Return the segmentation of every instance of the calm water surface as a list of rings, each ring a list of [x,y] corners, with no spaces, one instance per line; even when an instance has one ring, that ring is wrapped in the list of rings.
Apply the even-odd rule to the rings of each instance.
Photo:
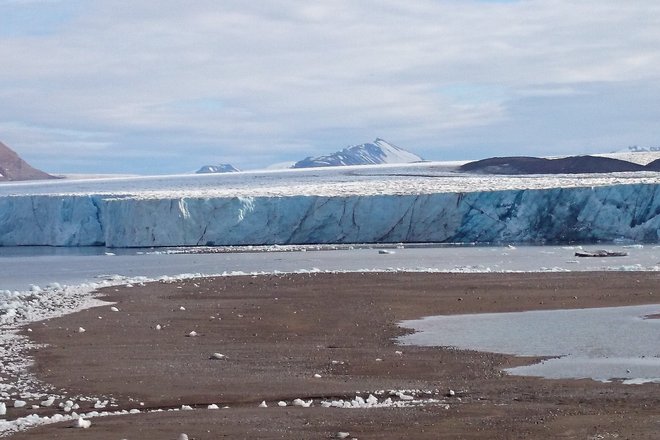
[[[0,290],[25,290],[32,284],[43,285],[53,282],[64,284],[77,284],[93,281],[104,275],[144,276],[148,277],[171,276],[188,273],[216,274],[235,271],[250,272],[296,271],[317,269],[331,271],[378,270],[424,270],[470,272],[535,271],[660,270],[660,246],[629,247],[609,245],[583,246],[583,250],[625,250],[630,256],[610,258],[575,258],[575,248],[555,246],[487,247],[439,247],[427,246],[401,249],[393,248],[390,254],[381,254],[378,249],[368,248],[279,252],[250,252],[207,254],[168,254],[166,250],[142,249],[108,249],[100,247],[80,248],[29,247],[0,247]]]
[[[552,358],[536,364],[506,370],[511,374],[552,378],[590,378],[601,381],[620,380],[630,383],[660,382],[660,319],[645,319],[660,312],[660,304],[652,305],[623,307],[462,315],[437,316],[403,322],[402,326],[413,329],[418,332],[401,338],[399,343],[426,346],[448,346],[463,349],[527,356]]]

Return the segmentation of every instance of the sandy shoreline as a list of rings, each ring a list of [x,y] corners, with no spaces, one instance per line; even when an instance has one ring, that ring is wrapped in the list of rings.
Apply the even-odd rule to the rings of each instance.
[[[181,431],[196,439],[227,438],[329,438],[342,430],[357,438],[655,438],[660,430],[660,385],[629,386],[582,380],[547,380],[506,376],[499,369],[524,363],[524,359],[492,354],[436,348],[398,347],[392,340],[405,332],[396,323],[429,315],[594,307],[658,303],[660,273],[598,273],[461,274],[380,273],[273,275],[198,279],[105,289],[101,293],[120,310],[114,312],[108,305],[33,325],[29,338],[48,347],[36,350],[34,371],[40,379],[71,395],[113,396],[119,409],[168,409],[189,405],[200,410],[97,418],[89,430],[70,429],[68,423],[45,426],[12,436],[18,439],[151,439],[176,438]],[[358,391],[363,398],[379,390],[416,390],[421,398],[438,400],[421,407],[369,409],[320,408],[321,400],[354,399]],[[290,403],[297,398],[314,400],[314,408],[277,407],[278,400]],[[208,404],[231,407],[223,410],[205,410]],[[208,359],[216,351],[227,356],[222,360]],[[457,396],[446,397],[448,389],[457,390]],[[12,408],[9,417],[21,414]],[[257,408],[265,400],[269,408]],[[390,394],[377,395],[381,402]]]

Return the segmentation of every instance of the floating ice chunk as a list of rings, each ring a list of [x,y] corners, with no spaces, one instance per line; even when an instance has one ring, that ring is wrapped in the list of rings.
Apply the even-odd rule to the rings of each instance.
[[[378,251],[379,254],[384,255],[394,254],[395,252],[391,250],[386,249],[382,249]]]
[[[319,378],[323,377],[321,375],[317,373],[318,374],[314,374],[313,377],[315,378]]]
[[[183,306],[180,306],[179,309],[180,311],[184,311],[187,309]]]
[[[334,437],[338,439],[344,439],[349,437],[350,435],[350,433],[346,432],[337,432]]]
[[[371,393],[366,400],[366,403],[370,405],[373,405],[378,404],[378,399],[374,396]]]
[[[287,402],[283,401],[279,401],[278,404],[279,407],[285,407],[287,406]]]
[[[215,410],[219,409],[219,406],[216,404],[211,404],[207,406],[207,409],[211,410]]]
[[[72,425],[73,428],[81,428],[86,429],[90,427],[91,425],[91,421],[83,419],[83,417],[77,417],[79,418],[75,419]]]
[[[15,400],[13,405],[15,409],[16,408],[20,408],[25,407],[27,403],[25,401],[21,400]]]
[[[449,397],[453,397],[456,394],[454,390],[450,389],[449,389],[447,393],[448,398]]]
[[[222,360],[226,359],[226,356],[224,354],[215,352],[217,353],[213,353],[210,358],[213,359]]]
[[[79,327],[77,331],[79,333],[84,333],[86,331],[83,327]]]
[[[113,306],[109,308],[111,309],[110,310],[114,312],[118,312],[120,310],[117,307]]]
[[[161,330],[162,328],[160,324],[157,324],[155,328],[157,330]]]
[[[187,434],[183,433],[182,433],[178,436],[178,440],[189,440],[189,438]]]
[[[6,404],[4,402],[0,402],[0,416],[6,415],[7,411]]]
[[[395,351],[395,354],[400,356],[404,353],[402,351]]]
[[[195,331],[191,331],[187,336],[190,337],[195,337],[199,334]]]
[[[262,401],[259,405],[260,408],[266,408],[268,407],[265,401]]]

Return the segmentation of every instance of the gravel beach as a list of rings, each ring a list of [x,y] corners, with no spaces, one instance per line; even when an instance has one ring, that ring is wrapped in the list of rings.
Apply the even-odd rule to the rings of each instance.
[[[408,331],[396,325],[401,321],[431,315],[581,308],[660,303],[660,273],[601,272],[589,273],[430,274],[426,273],[358,273],[243,276],[196,279],[103,289],[101,295],[110,304],[35,324],[25,334],[44,347],[33,351],[35,364],[31,369],[41,381],[53,385],[55,394],[97,396],[115,399],[106,410],[141,410],[141,414],[93,418],[90,429],[70,429],[71,422],[43,426],[11,436],[16,439],[176,439],[184,432],[192,439],[241,438],[259,439],[291,438],[300,439],[347,438],[368,439],[426,439],[449,438],[476,439],[565,438],[588,439],[657,439],[660,432],[660,384],[626,385],[585,380],[550,380],[505,375],[500,369],[530,363],[533,359],[452,349],[398,346],[394,339]],[[380,404],[390,399],[392,406],[380,408],[323,408],[323,402],[365,402],[371,394]],[[9,408],[8,419],[36,411]],[[55,413],[55,409],[42,408],[35,412],[45,416]],[[80,402],[81,410],[92,410],[93,402]],[[311,407],[294,406],[295,399],[311,403]],[[185,407],[193,411],[165,411]],[[214,403],[220,409],[206,409]]]

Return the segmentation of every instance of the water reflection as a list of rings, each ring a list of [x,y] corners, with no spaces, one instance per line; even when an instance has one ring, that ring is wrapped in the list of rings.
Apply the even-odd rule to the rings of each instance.
[[[401,338],[400,343],[425,346],[448,346],[464,349],[527,356],[555,357],[537,364],[507,370],[510,374],[554,378],[590,378],[603,381],[620,380],[630,383],[660,382],[660,320],[644,318],[660,313],[660,305],[639,306],[570,310],[536,311],[508,313],[438,316],[403,322],[402,326],[413,329],[418,332]]]

